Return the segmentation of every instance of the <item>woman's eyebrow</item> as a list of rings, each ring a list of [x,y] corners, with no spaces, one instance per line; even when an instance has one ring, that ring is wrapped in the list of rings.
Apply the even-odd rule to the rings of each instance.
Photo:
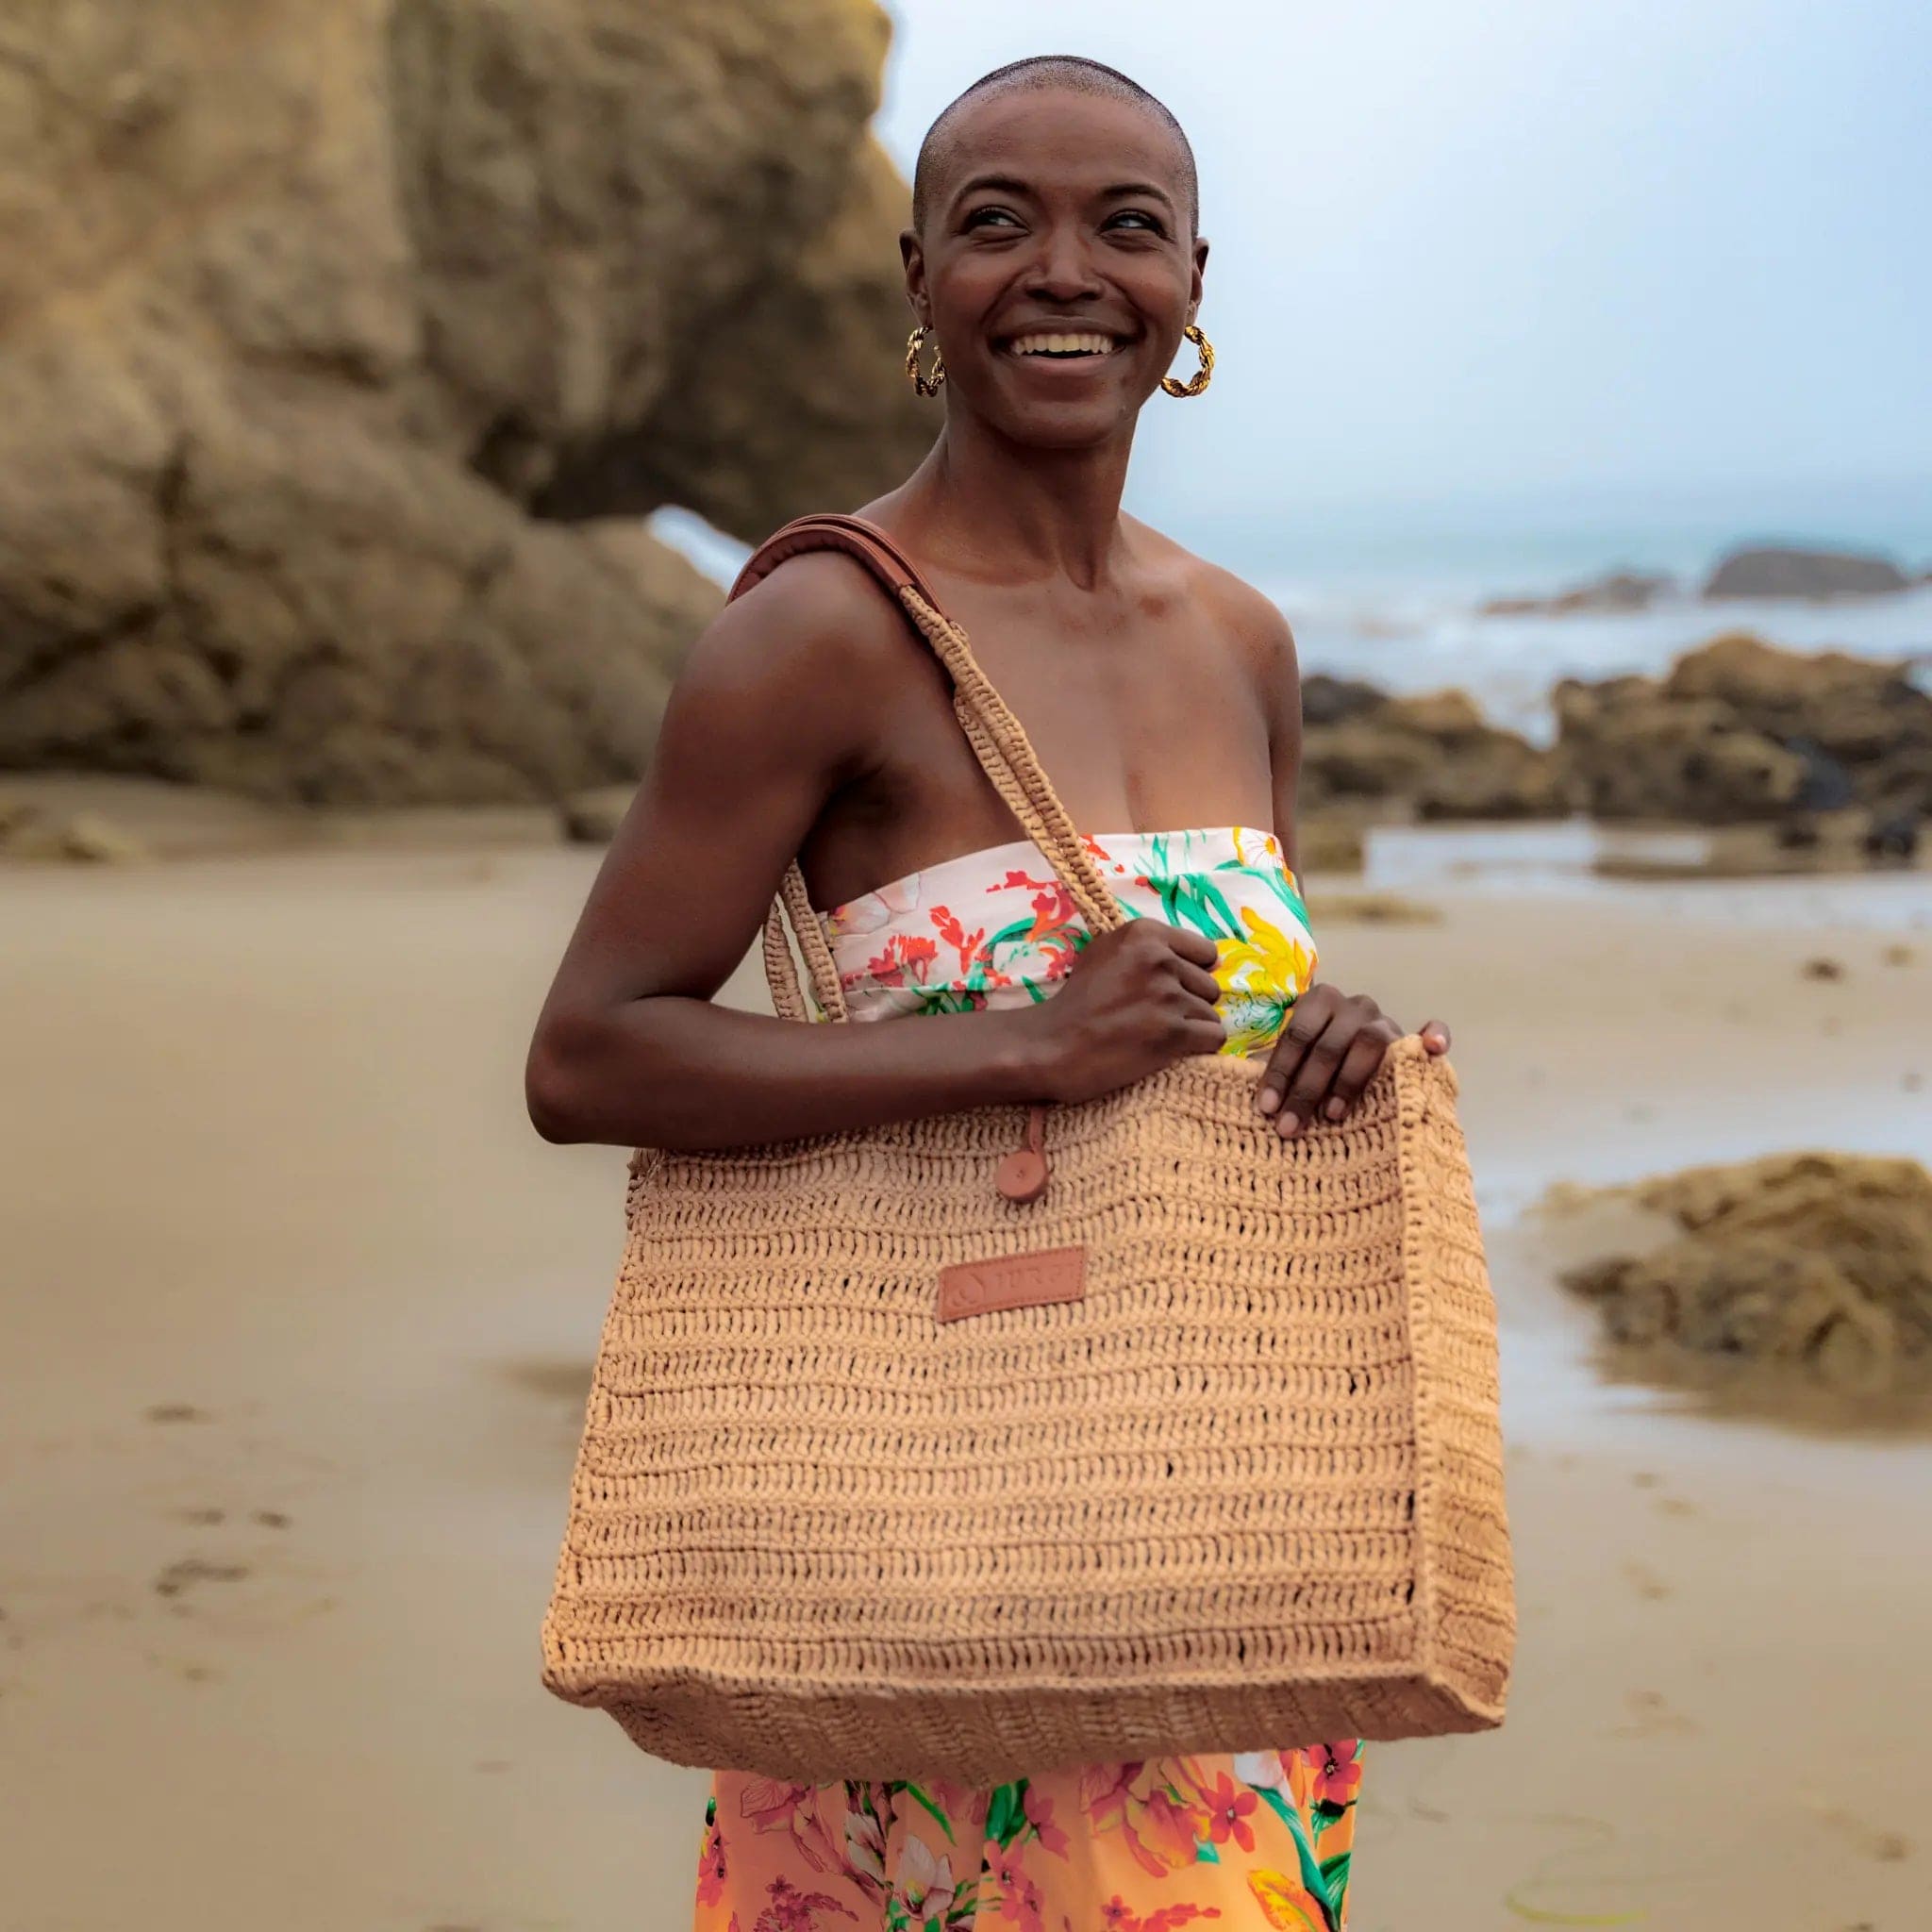
[[[981,173],[969,178],[958,190],[956,200],[980,189],[995,189],[1028,196],[1035,193],[1031,184],[1020,177],[997,173]],[[1096,198],[1105,199],[1132,195],[1149,196],[1160,200],[1171,208],[1174,205],[1169,192],[1155,183],[1136,180],[1113,184],[1097,191]]]

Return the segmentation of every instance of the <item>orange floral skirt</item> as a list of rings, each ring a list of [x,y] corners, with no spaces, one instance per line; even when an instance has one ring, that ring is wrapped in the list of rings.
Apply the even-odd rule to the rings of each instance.
[[[1224,1931],[1343,1932],[1361,1765],[1359,1740],[1277,1752],[1182,1757],[1077,1767],[994,1787],[965,1788],[938,1780],[796,1785],[740,1773],[715,1773],[699,1855],[694,1932],[1165,1932],[1215,1923]]]

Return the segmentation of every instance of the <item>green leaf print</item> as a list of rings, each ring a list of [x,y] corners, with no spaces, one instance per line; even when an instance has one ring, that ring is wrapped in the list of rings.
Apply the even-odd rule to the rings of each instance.
[[[930,1813],[941,1825],[949,1842],[955,1842],[954,1834],[944,1812],[937,1804],[915,1784],[908,1782],[900,1788]]]
[[[1028,1780],[998,1785],[991,1795],[985,1830],[987,1837],[1004,1846],[1010,1844],[1025,1825],[1024,1799]]]
[[[1324,1888],[1319,1895],[1325,1901],[1331,1918],[1338,1916],[1348,1879],[1353,1852],[1344,1852],[1321,1861],[1320,1868]]]
[[[1301,1814],[1276,1788],[1256,1787],[1260,1797],[1271,1806],[1288,1827],[1295,1845],[1302,1886],[1323,1907],[1330,1932],[1334,1932],[1337,1924],[1336,1907],[1331,1904],[1322,1866],[1317,1859]]]
[[[1035,921],[1030,917],[1016,920],[991,935],[985,942],[986,955],[990,958],[997,947],[1014,942],[1034,933]]]
[[[1173,873],[1168,870],[1168,860],[1160,841],[1155,843],[1155,862],[1146,875],[1150,886],[1159,897],[1167,924],[1188,927],[1215,939],[1241,937],[1241,926],[1224,896],[1206,873]]]
[[[1312,927],[1305,902],[1285,872],[1271,869],[1259,874],[1276,896],[1293,915],[1305,931],[1312,933]]]
[[[915,1011],[919,1015],[960,1013],[977,1010],[977,1004],[969,991],[957,991],[951,988],[919,988],[913,990],[919,1002]]]
[[[1324,1830],[1330,1824],[1346,1815],[1347,1807],[1324,1800],[1317,1802],[1313,1807],[1314,1832],[1318,1839]]]

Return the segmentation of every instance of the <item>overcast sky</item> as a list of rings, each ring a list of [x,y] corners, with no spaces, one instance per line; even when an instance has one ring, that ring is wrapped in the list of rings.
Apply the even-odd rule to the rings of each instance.
[[[1544,491],[1706,492],[1932,480],[1932,6],[1925,0],[1392,0],[1188,5],[1065,0],[888,0],[896,29],[879,132],[908,175],[922,133],[947,100],[988,69],[1028,53],[1077,51],[1122,68],[1169,104],[1198,155],[1209,257],[1200,320],[1218,353],[1213,388],[1199,401],[1150,400],[1137,445],[1133,496],[1151,509],[1238,503],[1264,490],[1275,503],[1425,502]]]

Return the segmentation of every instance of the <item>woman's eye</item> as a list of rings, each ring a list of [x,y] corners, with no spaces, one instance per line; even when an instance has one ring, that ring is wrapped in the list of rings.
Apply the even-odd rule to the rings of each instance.
[[[1017,223],[1018,218],[1002,207],[990,205],[970,211],[962,220],[962,230],[970,230],[996,221],[1000,223]],[[1124,220],[1145,225],[1146,231],[1160,235],[1166,232],[1158,217],[1146,210],[1126,209],[1109,217],[1106,225],[1110,226]]]

